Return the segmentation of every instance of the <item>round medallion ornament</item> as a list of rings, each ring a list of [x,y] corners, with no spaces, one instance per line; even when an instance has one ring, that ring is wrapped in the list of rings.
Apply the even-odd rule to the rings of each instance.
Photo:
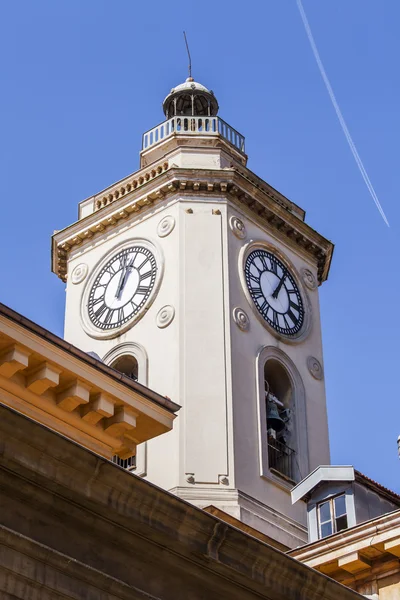
[[[308,289],[313,290],[317,289],[317,282],[313,274],[310,269],[304,268],[301,271],[302,278],[304,283]]]
[[[244,223],[239,218],[235,216],[231,216],[229,221],[230,227],[233,233],[236,237],[240,239],[244,239],[246,236],[246,229]]]
[[[307,366],[311,375],[316,379],[318,380],[322,380],[324,375],[323,372],[323,368],[320,362],[315,357],[309,356],[307,359]]]
[[[238,307],[237,307],[233,309],[233,318],[238,327],[243,331],[248,331],[250,327],[250,321],[248,316],[244,310]]]
[[[86,277],[88,273],[88,265],[84,263],[79,263],[73,270],[71,276],[71,280],[74,285],[81,283]]]
[[[162,308],[161,308],[157,314],[156,319],[156,323],[159,328],[164,328],[168,326],[173,320],[175,315],[175,311],[174,307],[170,305],[167,305]]]
[[[175,226],[175,218],[170,215],[165,217],[159,222],[157,229],[157,233],[159,237],[165,237],[169,235],[173,230]]]

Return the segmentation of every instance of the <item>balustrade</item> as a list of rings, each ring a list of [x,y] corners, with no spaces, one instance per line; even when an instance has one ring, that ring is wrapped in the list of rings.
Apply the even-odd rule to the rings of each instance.
[[[165,139],[173,135],[219,135],[237,148],[240,152],[245,153],[245,138],[233,128],[219,117],[189,116],[175,116],[150,130],[143,135],[142,149],[145,150]]]

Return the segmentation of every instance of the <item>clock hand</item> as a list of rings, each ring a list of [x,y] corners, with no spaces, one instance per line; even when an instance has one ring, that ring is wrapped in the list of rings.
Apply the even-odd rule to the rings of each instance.
[[[124,282],[126,271],[126,258],[124,255],[120,279],[119,280],[118,286],[115,294],[115,298],[119,298],[121,292],[124,284]]]
[[[286,277],[287,273],[285,272],[280,280],[279,284],[278,285],[272,295],[273,298],[276,300],[282,287],[284,281]]]
[[[136,257],[137,256],[133,256],[130,260],[128,264],[125,260],[123,273],[121,274],[121,278],[118,287],[116,295],[116,298],[120,298],[122,292],[128,278],[128,276],[131,272],[133,268],[133,264]]]

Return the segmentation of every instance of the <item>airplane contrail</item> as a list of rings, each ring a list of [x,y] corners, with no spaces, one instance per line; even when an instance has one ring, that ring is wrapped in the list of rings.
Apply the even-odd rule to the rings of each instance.
[[[354,158],[366,185],[378,210],[387,226],[389,227],[389,223],[383,210],[373,186],[370,180],[354,143],[347,126],[335,96],[331,85],[322,62],[307,18],[301,0],[296,0],[299,11],[316,61],[336,113],[341,126]]]

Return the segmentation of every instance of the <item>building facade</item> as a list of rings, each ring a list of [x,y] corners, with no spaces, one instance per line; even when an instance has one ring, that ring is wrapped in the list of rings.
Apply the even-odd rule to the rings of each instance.
[[[303,210],[248,170],[244,137],[218,116],[219,105],[213,92],[189,78],[164,98],[164,122],[144,134],[139,171],[80,203],[78,221],[53,235],[52,269],[66,284],[65,341],[0,304],[0,595],[6,599],[43,600],[59,598],[140,599],[267,598],[271,600],[357,600],[360,592],[372,600],[399,600],[400,571],[399,496],[349,467],[330,466],[318,290],[327,277],[334,246],[306,224]]]
[[[144,134],[139,171],[80,203],[78,221],[53,236],[53,269],[66,283],[65,339],[83,350],[95,352],[105,363],[120,369],[161,394],[172,398],[183,407],[172,432],[137,448],[136,473],[200,507],[212,505],[290,548],[307,541],[305,506],[291,503],[290,488],[321,463],[330,464],[323,368],[318,287],[327,277],[334,246],[306,224],[304,211],[246,168],[245,138],[220,118],[215,94],[190,78],[170,92],[163,104],[166,121]]]

